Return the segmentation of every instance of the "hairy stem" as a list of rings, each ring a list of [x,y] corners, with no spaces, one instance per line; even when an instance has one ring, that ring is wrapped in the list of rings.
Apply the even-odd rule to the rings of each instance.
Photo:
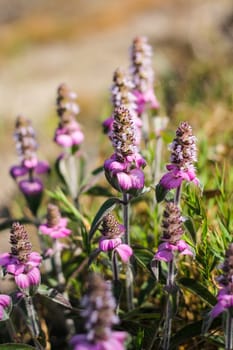
[[[232,350],[233,348],[233,318],[231,314],[230,310],[227,310],[226,324],[225,327],[225,350]]]
[[[161,172],[161,159],[162,155],[163,141],[161,136],[160,135],[156,137],[155,153],[154,166],[154,178],[153,180],[155,185],[157,184],[160,178]]]
[[[112,265],[113,275],[113,279],[114,281],[118,281],[119,279],[118,263],[117,259],[117,255],[116,251],[113,251],[112,254]]]
[[[38,337],[40,333],[40,329],[38,321],[38,317],[35,309],[34,306],[31,296],[25,296],[24,301],[25,299],[25,304],[27,312],[28,319],[30,326],[30,328],[33,338],[38,338]]]
[[[134,296],[133,289],[133,283],[132,270],[131,266],[130,261],[127,263],[126,274],[126,292],[127,304],[128,310],[132,310],[134,308],[133,301],[133,294]],[[129,195],[125,193],[123,195],[123,222],[125,229],[125,235],[124,240],[126,244],[130,245],[130,241],[129,222]]]

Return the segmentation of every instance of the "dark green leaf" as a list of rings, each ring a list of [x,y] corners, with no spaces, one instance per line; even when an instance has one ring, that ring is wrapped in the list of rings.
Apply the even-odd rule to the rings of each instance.
[[[4,344],[0,344],[0,350],[30,350],[35,349],[34,347],[24,344],[14,343],[8,343]]]
[[[98,185],[94,186],[93,186],[86,191],[85,193],[86,193],[93,196],[100,196],[111,197],[112,195],[112,193],[105,187]]]
[[[190,217],[185,217],[184,220],[184,225],[188,231],[194,243],[196,243],[196,232],[193,221],[192,220]]]
[[[161,202],[165,199],[167,192],[168,194],[168,190],[165,188],[160,184],[160,183],[156,185],[155,192],[156,199],[157,203],[159,203]]]
[[[39,290],[38,288],[37,294],[44,296],[49,299],[56,303],[57,303],[67,308],[72,308],[72,307],[69,301],[64,297],[62,293],[59,293],[56,289],[50,288],[44,285],[40,285]]]
[[[94,234],[98,228],[104,216],[105,216],[111,211],[112,211],[116,204],[121,202],[119,198],[115,197],[111,198],[110,198],[103,203],[96,215],[92,223],[91,228],[89,234],[89,240],[91,240]]]
[[[214,306],[217,302],[216,298],[205,286],[193,279],[189,278],[182,278],[178,280],[178,284],[186,288],[198,296],[207,303],[211,306]]]
[[[138,264],[142,267],[148,270],[149,268],[150,270],[150,265],[154,255],[149,249],[139,247],[133,248],[134,254],[134,256]]]

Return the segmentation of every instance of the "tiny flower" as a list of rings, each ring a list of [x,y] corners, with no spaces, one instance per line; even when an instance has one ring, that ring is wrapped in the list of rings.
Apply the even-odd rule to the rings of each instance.
[[[139,116],[145,111],[147,107],[154,109],[159,109],[159,103],[154,93],[153,89],[154,79],[154,75],[151,62],[152,52],[151,46],[147,43],[147,38],[142,36],[143,37],[136,37],[133,41],[133,43],[130,49],[131,58],[131,62],[130,71],[132,77],[132,81],[134,85],[134,89],[133,92],[136,98],[137,108],[137,112]]]
[[[143,189],[144,185],[144,174],[140,168],[145,166],[145,161],[141,155],[138,152],[135,136],[135,131],[130,112],[122,107],[115,110],[113,126],[111,137],[112,142],[115,152],[104,164],[105,173],[106,177],[112,186],[119,191],[123,192],[127,192],[135,195]]]
[[[74,350],[105,350],[109,349],[120,350],[125,350],[124,343],[127,336],[126,332],[113,331],[112,326],[120,321],[115,314],[115,309],[116,305],[111,292],[111,285],[103,280],[101,276],[93,273],[89,278],[88,288],[86,295],[82,298],[81,305],[83,308],[81,315],[84,319],[84,325],[86,330],[86,334],[80,334],[73,337],[70,342]]]
[[[59,117],[60,121],[58,127],[55,132],[54,141],[59,145],[63,147],[67,147],[78,146],[83,142],[84,136],[82,132],[79,124],[75,118],[79,111],[79,107],[76,101],[77,95],[75,92],[71,91],[69,87],[65,84],[61,84],[58,88],[57,93],[58,93],[57,100],[57,113]]]
[[[218,294],[217,297],[218,302],[217,303],[211,311],[210,315],[213,319],[223,312],[229,310],[227,309],[232,309],[233,305],[233,244],[230,244],[229,247],[226,252],[224,262],[221,268],[223,272],[221,276],[217,279],[220,285],[220,289]]]
[[[40,229],[41,234],[48,235],[53,239],[56,239],[65,237],[71,234],[71,230],[67,228],[67,218],[62,218],[59,209],[56,205],[50,204],[49,203],[47,210],[47,222],[39,226],[39,231]]]
[[[34,290],[39,286],[40,282],[40,273],[39,266],[42,259],[40,255],[36,252],[32,252],[32,246],[29,240],[28,235],[23,225],[21,225],[18,223],[13,223],[11,230],[10,240],[11,246],[11,253],[4,253],[0,255],[0,265],[4,268],[6,272],[13,275],[15,279],[17,285],[23,292],[28,293]]]
[[[161,238],[162,243],[160,244],[156,253],[153,259],[154,260],[169,262],[173,260],[175,256],[184,255],[188,255],[193,256],[193,253],[189,245],[183,240],[181,238],[183,234],[183,230],[182,223],[183,225],[183,220],[181,216],[179,207],[173,202],[168,202],[164,211],[163,216],[162,226],[163,234]]]
[[[4,321],[8,318],[12,308],[12,301],[10,297],[10,296],[4,294],[0,294],[0,321]]]
[[[170,146],[171,154],[170,160],[171,164],[167,165],[168,172],[161,178],[160,183],[164,188],[168,190],[179,187],[183,181],[193,182],[194,184],[199,185],[199,181],[197,177],[196,177],[194,164],[197,160],[196,156],[197,152],[196,147],[196,139],[193,135],[191,126],[186,122],[182,122],[178,128],[176,132],[176,137]]]
[[[123,262],[127,262],[133,253],[132,249],[129,245],[125,244],[122,243],[122,237],[124,234],[125,230],[124,226],[118,223],[114,216],[110,213],[108,213],[103,219],[102,223],[102,227],[100,230],[103,236],[100,238],[99,243],[99,247],[100,251],[106,252],[109,251],[116,251],[119,255]]]

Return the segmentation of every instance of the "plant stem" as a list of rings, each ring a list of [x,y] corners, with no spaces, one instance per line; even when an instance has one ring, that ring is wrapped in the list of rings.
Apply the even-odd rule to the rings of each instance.
[[[129,226],[129,195],[127,193],[123,193],[123,222],[125,229],[125,231],[124,240],[126,244],[130,245],[130,241]]]
[[[115,281],[119,281],[119,277],[118,264],[116,251],[113,251],[112,254],[112,264],[113,276],[113,280]]]
[[[163,141],[161,136],[159,134],[156,138],[155,152],[154,167],[154,178],[153,180],[155,185],[157,184],[160,178],[161,168],[161,159],[162,155]]]
[[[165,318],[163,334],[163,338],[162,349],[165,350],[169,350],[172,328],[172,316],[173,312],[172,307],[172,297],[174,282],[175,277],[174,268],[174,262],[172,259],[168,264],[168,272],[166,286],[167,293],[166,307],[165,314]]]
[[[27,313],[28,319],[30,323],[30,328],[33,338],[37,338],[39,336],[40,332],[40,328],[39,326],[37,314],[33,304],[32,297],[30,296],[25,296],[25,299],[24,297]]]
[[[58,281],[59,288],[63,290],[65,284],[65,280],[62,268],[61,253],[60,246],[59,248],[59,243],[57,239],[55,239],[53,243],[54,257],[53,256],[54,264]]]
[[[175,195],[174,202],[175,204],[179,205],[181,196],[181,192],[182,184],[178,187],[177,187]]]
[[[130,261],[127,263],[126,272],[126,292],[127,304],[128,310],[132,310],[134,308],[133,301],[133,295],[134,297],[133,288],[133,284],[132,271]],[[126,244],[130,245],[130,241],[129,222],[129,195],[125,193],[123,195],[123,222],[125,229],[125,235],[124,239],[125,243]]]
[[[233,318],[231,314],[230,310],[227,310],[226,324],[225,327],[225,350],[232,350],[233,348]]]

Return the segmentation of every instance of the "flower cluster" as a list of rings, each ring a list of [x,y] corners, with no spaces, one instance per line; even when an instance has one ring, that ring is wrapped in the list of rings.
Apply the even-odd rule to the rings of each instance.
[[[232,309],[233,305],[233,244],[231,243],[225,254],[225,260],[221,267],[223,273],[218,279],[218,281],[221,287],[217,297],[218,302],[217,303],[210,313],[211,317],[215,318],[216,317],[224,311],[229,310],[227,309]]]
[[[127,75],[125,71],[119,68],[114,72],[113,79],[113,83],[111,89],[112,102],[113,108],[113,112],[117,108],[123,106],[128,109],[131,115],[134,122],[135,128],[137,132],[137,136],[136,140],[139,145],[140,139],[140,129],[142,125],[141,119],[137,115],[136,111],[137,107],[136,102],[136,98],[132,92],[134,86]],[[114,120],[114,116],[112,115],[103,122],[104,131],[108,134],[111,140],[111,134]]]
[[[35,133],[30,121],[21,115],[17,117],[16,121],[14,137],[16,142],[16,147],[19,157],[20,161],[20,165],[18,165],[11,167],[10,172],[11,176],[17,181],[20,189],[26,198],[31,197],[40,197],[43,190],[43,186],[42,182],[39,178],[34,176],[50,172],[50,168],[47,162],[38,160],[36,150],[37,152],[38,145],[36,140]]]
[[[182,227],[183,221],[180,211],[179,207],[175,203],[171,202],[167,202],[163,215],[162,227],[163,235],[161,238],[162,243],[159,245],[158,250],[154,257],[154,260],[164,261],[168,262],[174,260],[174,254],[187,255],[193,255],[190,247],[184,240],[180,239],[184,232]]]
[[[80,334],[73,337],[71,341],[74,350],[105,350],[109,349],[120,350],[125,350],[124,341],[126,338],[126,332],[112,331],[112,326],[118,323],[119,319],[115,314],[115,301],[113,298],[111,290],[111,284],[104,281],[100,275],[96,274],[91,274],[89,277],[88,289],[86,294],[81,301],[82,310],[81,315],[85,321],[86,334]]]
[[[180,186],[184,180],[191,182],[197,185],[200,183],[196,176],[194,164],[197,160],[196,139],[193,135],[191,126],[186,122],[181,122],[176,132],[176,136],[170,146],[171,155],[170,160],[171,163],[167,166],[168,173],[167,173],[161,178],[160,183],[165,189],[169,190]]]
[[[114,110],[114,119],[112,133],[112,142],[115,152],[110,158],[105,161],[104,166],[106,176],[111,185],[119,191],[122,192],[136,193],[144,188],[144,175],[140,167],[145,167],[145,161],[138,151],[135,136],[135,127],[129,110],[123,107],[120,107]]]
[[[45,223],[40,225],[39,228],[41,234],[50,236],[53,239],[57,239],[65,237],[71,234],[71,230],[67,228],[67,218],[62,218],[59,209],[56,205],[52,204],[48,204],[47,211],[47,219]]]
[[[104,252],[111,251],[116,251],[119,255],[123,262],[127,262],[132,254],[132,249],[129,245],[125,244],[122,243],[122,235],[123,237],[125,231],[125,227],[121,224],[118,223],[114,216],[110,213],[108,213],[103,219],[102,223],[102,227],[100,230],[103,236],[100,238],[99,245],[99,249]]]
[[[40,283],[40,273],[39,266],[42,259],[38,252],[32,252],[32,246],[29,240],[28,235],[23,225],[18,223],[14,223],[11,228],[10,235],[11,253],[4,253],[0,255],[0,264],[6,272],[14,276],[16,284],[20,290],[27,294],[34,291]]]
[[[12,301],[10,297],[10,296],[4,294],[0,294],[0,321],[3,321],[7,319],[8,318],[12,308]]]
[[[150,108],[157,109],[159,108],[159,104],[153,90],[154,76],[152,67],[151,63],[152,51],[151,47],[148,43],[146,37],[141,36],[134,39],[130,50],[131,61],[130,72],[132,76],[132,81],[134,85],[134,94],[137,100],[137,111],[139,115],[143,114],[148,104]]]
[[[57,93],[58,93],[57,100],[57,113],[60,119],[58,127],[55,132],[54,141],[59,145],[63,147],[68,147],[77,146],[81,144],[84,140],[84,136],[82,132],[79,123],[75,120],[76,116],[79,112],[79,107],[76,102],[77,96],[75,92],[71,91],[69,87],[65,84],[61,84],[58,88]]]

